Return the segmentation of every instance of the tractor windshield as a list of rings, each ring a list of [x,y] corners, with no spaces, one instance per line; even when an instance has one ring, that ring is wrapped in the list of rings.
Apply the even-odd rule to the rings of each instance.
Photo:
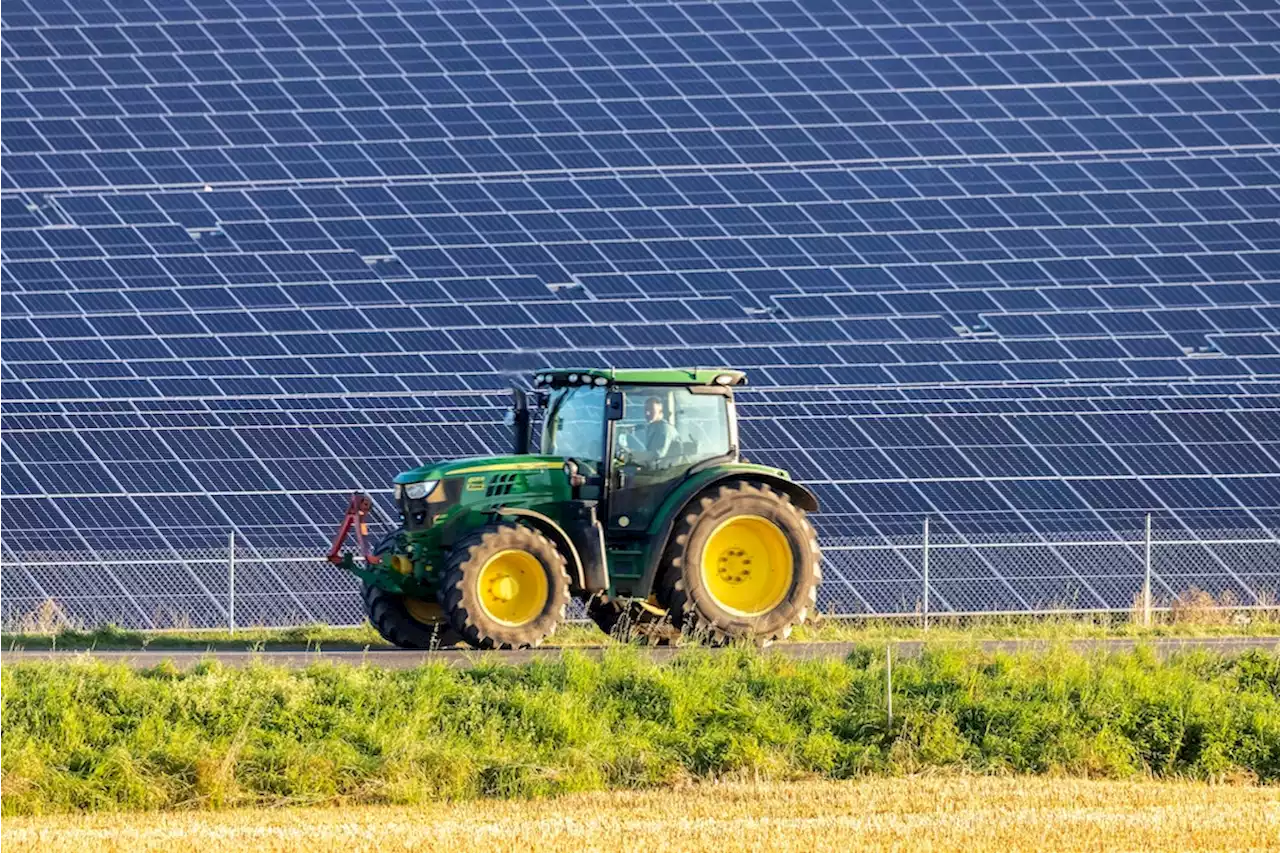
[[[578,386],[559,389],[553,392],[542,432],[541,452],[545,455],[571,457],[583,461],[601,462],[603,458],[605,400],[607,391],[601,386]]]

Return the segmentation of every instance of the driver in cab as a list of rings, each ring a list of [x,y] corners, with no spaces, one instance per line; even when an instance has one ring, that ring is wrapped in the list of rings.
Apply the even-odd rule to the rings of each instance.
[[[639,465],[652,465],[668,455],[677,439],[677,433],[674,427],[664,418],[664,403],[659,397],[649,397],[645,403],[645,422],[636,427],[629,443],[633,449],[629,460]]]

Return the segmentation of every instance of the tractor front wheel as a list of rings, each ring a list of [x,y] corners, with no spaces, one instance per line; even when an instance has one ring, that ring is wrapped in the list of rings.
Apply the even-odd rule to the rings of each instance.
[[[816,604],[816,588],[821,580],[820,554],[814,529],[803,512],[787,495],[764,485],[744,481],[722,486],[699,496],[687,506],[676,526],[664,556],[666,569],[659,587],[659,599],[667,608],[675,627],[715,644],[742,638],[765,642],[787,636],[795,625],[803,623]]]
[[[416,598],[391,592],[364,582],[362,586],[361,597],[365,612],[374,629],[387,641],[400,648],[426,650],[456,646],[462,639],[450,626],[439,604],[435,600]],[[373,553],[386,563],[394,557],[397,533],[393,532],[380,540]]]
[[[460,540],[451,550],[445,565],[444,579],[440,588],[441,604],[452,627],[473,647],[481,649],[505,649],[536,646],[555,631],[566,616],[570,592],[565,558],[548,538],[528,527],[507,523],[489,525]]]

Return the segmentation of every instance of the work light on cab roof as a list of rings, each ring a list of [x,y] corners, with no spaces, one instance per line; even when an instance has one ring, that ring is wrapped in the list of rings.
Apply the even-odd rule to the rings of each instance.
[[[746,384],[746,376],[742,371],[720,368],[662,369],[567,368],[542,371],[536,374],[533,379],[535,387],[582,384],[602,386],[613,384],[638,385],[670,385],[683,386],[706,385],[734,386]]]
[[[360,577],[365,610],[374,627],[393,644],[409,648],[434,648],[463,642],[479,649],[536,646],[564,621],[571,598],[583,601],[590,617],[608,633],[662,643],[684,632],[716,643],[744,637],[762,641],[784,636],[813,613],[821,558],[808,514],[818,510],[816,496],[781,469],[747,462],[741,455],[734,391],[747,383],[744,372],[728,368],[632,369],[585,367],[536,371],[530,391],[511,389],[511,454],[427,462],[396,477],[392,488],[400,523],[372,546],[367,542],[371,498],[354,494],[328,559]],[[543,412],[535,453],[531,408]],[[341,552],[347,535],[355,532],[360,553]]]

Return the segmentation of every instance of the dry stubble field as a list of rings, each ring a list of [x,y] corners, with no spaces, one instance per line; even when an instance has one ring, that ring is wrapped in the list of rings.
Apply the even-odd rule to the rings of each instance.
[[[1199,783],[955,776],[758,784],[706,784],[674,789],[576,794],[548,800],[489,800],[410,807],[321,808],[79,815],[4,819],[2,834],[6,853],[109,851],[344,851],[495,851],[616,850],[622,845],[649,853],[700,851],[844,851],[899,850],[1040,851],[1156,850],[1205,851],[1280,850],[1280,788]]]

